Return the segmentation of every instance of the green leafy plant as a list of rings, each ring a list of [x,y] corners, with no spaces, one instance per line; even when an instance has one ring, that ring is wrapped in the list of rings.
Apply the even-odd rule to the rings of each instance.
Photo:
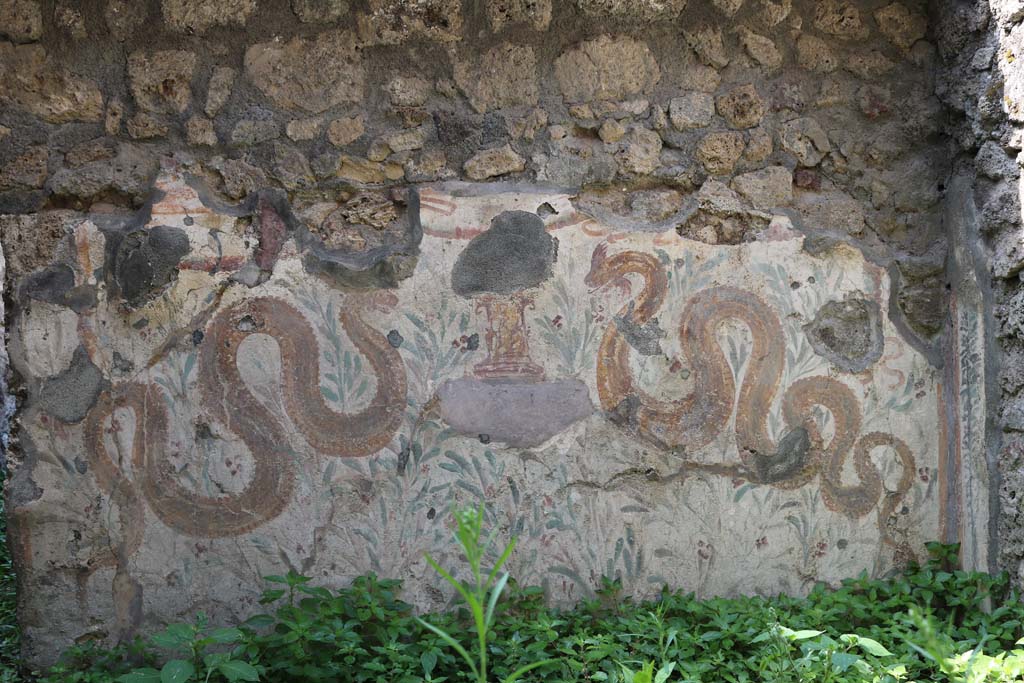
[[[129,673],[138,667],[152,665],[154,658],[151,653],[146,652],[146,643],[137,637],[133,641],[110,648],[105,648],[93,640],[73,646],[62,654],[57,664],[50,670],[46,676],[39,679],[39,683],[109,683],[120,675]]]
[[[490,571],[485,573],[483,566],[484,559],[494,542],[496,529],[483,539],[484,510],[482,503],[479,507],[457,510],[453,513],[456,523],[455,537],[470,568],[471,582],[465,583],[455,578],[428,554],[425,558],[432,568],[453,586],[468,606],[472,615],[476,633],[476,657],[472,656],[454,637],[445,630],[422,619],[418,620],[424,627],[433,632],[459,654],[471,671],[473,679],[480,683],[486,683],[488,679],[488,636],[493,627],[496,607],[509,578],[509,573],[498,574],[516,546],[514,537],[506,546]],[[530,671],[556,661],[548,659],[526,664],[504,678],[504,683],[512,683]]]
[[[0,496],[0,683],[18,683],[21,679],[19,670],[20,652],[20,629],[18,625],[16,611],[16,581],[11,556],[7,542],[7,527],[3,496]],[[6,477],[5,467],[0,467],[0,491],[2,491]]]
[[[927,660],[933,662],[946,679],[954,683],[1009,683],[1024,680],[1024,650],[1019,647],[992,655],[985,654],[980,643],[985,641],[984,635],[977,647],[962,651],[954,644],[949,636],[941,631],[932,617],[912,609],[908,618],[914,632],[908,638],[909,645]],[[1024,638],[1015,641],[1015,646],[1024,645]]]
[[[237,681],[259,681],[259,671],[252,665],[225,652],[210,652],[212,647],[237,644],[242,639],[242,632],[236,628],[208,628],[208,619],[200,612],[194,624],[173,624],[151,638],[150,643],[157,648],[170,651],[179,656],[168,660],[160,670],[151,667],[140,668],[116,678],[121,683],[183,683],[189,681],[202,681],[206,683],[216,674],[233,683]]]
[[[899,681],[961,683],[1004,683],[1021,680],[1024,663],[1024,605],[1006,577],[958,570],[955,546],[932,546],[932,559],[889,579],[852,578],[835,587],[818,586],[806,597],[776,596],[697,599],[693,594],[664,590],[655,601],[635,602],[614,579],[605,579],[595,598],[567,611],[547,606],[542,587],[521,587],[501,572],[512,550],[498,548],[493,531],[485,535],[479,511],[470,510],[455,536],[471,549],[460,587],[476,601],[479,623],[471,601],[454,613],[425,615],[421,622],[401,598],[401,582],[366,574],[342,589],[329,589],[296,572],[270,577],[262,601],[267,611],[242,623],[236,631],[207,628],[207,624],[174,625],[152,639],[106,649],[94,644],[75,645],[41,681],[48,683],[107,683],[118,680],[159,681],[167,658],[192,664],[188,680],[221,683],[231,680],[220,664],[234,660],[251,666],[263,681],[297,683],[421,683],[480,682],[480,672],[494,681],[511,680],[533,683],[756,683],[895,683]],[[482,646],[487,667],[480,667]]]
[[[632,670],[625,664],[620,662],[619,666],[622,672],[623,683],[665,683],[671,675],[675,667],[675,663],[669,663],[664,665],[655,672],[653,662],[646,662],[637,670]]]

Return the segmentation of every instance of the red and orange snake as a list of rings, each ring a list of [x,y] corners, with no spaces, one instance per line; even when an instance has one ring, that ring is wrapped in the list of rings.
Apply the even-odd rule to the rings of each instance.
[[[899,459],[903,470],[895,491],[885,495],[877,520],[884,542],[897,545],[885,524],[911,487],[916,469],[912,452],[899,437],[875,431],[861,436],[861,408],[849,386],[825,375],[799,379],[786,388],[782,398],[783,417],[790,430],[804,428],[811,444],[802,460],[780,468],[779,445],[769,436],[767,424],[768,411],[779,389],[785,361],[784,332],[773,309],[751,292],[721,285],[699,291],[686,302],[679,329],[683,355],[692,369],[694,391],[679,400],[658,400],[637,385],[630,369],[630,344],[614,320],[607,327],[597,354],[597,389],[603,410],[612,411],[629,401],[635,409],[631,427],[638,436],[663,448],[694,451],[712,442],[729,422],[735,402],[736,440],[742,465],[732,472],[753,481],[783,488],[798,488],[820,475],[823,500],[830,509],[855,518],[871,513],[883,493],[882,476],[869,457],[874,448],[890,447]],[[631,250],[608,257],[603,243],[595,249],[586,283],[595,289],[613,283],[623,287],[627,274],[639,275],[643,283],[641,292],[619,312],[619,316],[641,326],[653,319],[665,301],[669,281],[657,257]],[[733,372],[715,334],[725,321],[737,321],[748,327],[752,340],[748,366],[737,396]],[[829,410],[835,423],[835,434],[826,445],[811,411],[816,405]],[[844,485],[841,480],[843,463],[852,450],[858,484]],[[721,467],[711,467],[717,473],[726,471]],[[699,469],[701,465],[693,462],[689,467]]]
[[[334,457],[359,457],[371,455],[387,446],[402,422],[406,399],[406,374],[399,352],[359,317],[364,304],[351,296],[338,315],[342,329],[373,370],[377,383],[375,394],[367,406],[355,413],[339,413],[326,404],[320,390],[319,352],[311,323],[294,307],[280,298],[262,297],[243,300],[218,312],[205,330],[197,364],[199,391],[205,419],[219,423],[243,442],[252,454],[252,473],[242,491],[209,497],[185,486],[169,459],[169,427],[166,391],[154,383],[124,383],[103,394],[85,419],[85,440],[96,481],[118,507],[123,520],[123,547],[129,556],[142,541],[144,502],[165,525],[185,535],[211,538],[243,534],[277,517],[291,500],[295,482],[293,441],[279,416],[263,404],[246,385],[238,369],[238,348],[250,334],[264,334],[273,337],[280,347],[282,398],[288,416],[307,443],[316,451]],[[118,409],[130,409],[134,415],[129,478],[126,465],[112,457],[104,434]],[[99,564],[112,564],[114,556]]]

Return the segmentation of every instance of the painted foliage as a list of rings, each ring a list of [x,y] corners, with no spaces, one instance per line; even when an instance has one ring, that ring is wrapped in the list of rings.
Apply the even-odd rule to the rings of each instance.
[[[251,608],[264,575],[292,569],[338,584],[367,571],[406,579],[409,600],[437,608],[445,602],[421,559],[425,551],[450,559],[450,506],[484,501],[490,523],[521,541],[510,568],[519,581],[544,585],[553,601],[569,602],[592,594],[604,576],[617,577],[635,594],[650,594],[666,583],[706,594],[793,592],[860,572],[883,575],[917,554],[940,530],[940,420],[938,372],[902,338],[888,318],[890,287],[886,272],[844,245],[812,256],[780,217],[758,242],[722,247],[686,240],[675,233],[614,229],[577,211],[568,194],[537,188],[443,186],[421,190],[418,203],[423,235],[414,271],[391,290],[344,287],[310,271],[301,243],[282,237],[270,259],[231,212],[211,209],[172,172],[144,230],[176,229],[188,242],[175,279],[151,299],[126,310],[97,276],[110,254],[109,234],[93,219],[77,222],[68,255],[75,284],[95,286],[96,300],[81,307],[37,300],[19,310],[12,347],[19,372],[38,380],[21,428],[39,495],[15,510],[22,565],[75,589],[77,605],[57,605],[42,595],[26,597],[29,628],[57,628],[72,639],[114,613],[120,634],[200,608],[223,618]],[[91,377],[94,395],[80,409],[47,393]],[[266,276],[245,286],[237,281],[246,264],[258,261]]]

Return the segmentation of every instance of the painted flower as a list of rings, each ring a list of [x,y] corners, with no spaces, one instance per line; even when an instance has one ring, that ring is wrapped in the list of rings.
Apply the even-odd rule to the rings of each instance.
[[[475,333],[471,335],[464,335],[452,341],[452,347],[463,352],[472,351],[476,350],[479,346],[479,335]]]

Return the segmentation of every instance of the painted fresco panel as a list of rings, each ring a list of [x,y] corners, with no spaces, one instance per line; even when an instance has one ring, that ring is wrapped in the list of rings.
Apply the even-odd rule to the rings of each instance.
[[[37,300],[19,310],[11,349],[20,372],[38,379],[39,397],[23,415],[23,441],[34,455],[32,479],[40,495],[14,511],[22,566],[77,596],[75,604],[56,604],[43,595],[28,597],[26,627],[69,639],[102,627],[111,638],[201,609],[221,620],[253,610],[264,576],[292,569],[333,585],[369,571],[406,580],[407,599],[423,607],[440,608],[446,600],[421,558],[428,550],[446,564],[455,563],[449,508],[485,502],[489,523],[520,541],[509,567],[520,582],[544,585],[551,599],[566,604],[593,594],[603,576],[619,576],[630,593],[649,596],[665,584],[707,594],[806,592],[817,581],[833,582],[863,571],[881,577],[915,556],[939,533],[940,373],[888,321],[890,283],[886,272],[846,245],[812,256],[782,216],[757,242],[729,246],[698,243],[675,234],[612,228],[576,210],[568,193],[540,188],[439,186],[419,192],[420,252],[412,274],[392,290],[342,289],[308,271],[301,244],[283,240],[265,282],[240,284],[240,272],[262,256],[247,224],[228,211],[212,209],[171,172],[145,230],[169,225],[187,236],[187,252],[172,283],[154,299],[127,310],[98,276],[110,251],[98,220],[78,221],[66,258],[78,284],[96,287],[96,302],[75,309]],[[95,397],[85,408],[46,398],[46,388],[95,376]]]

